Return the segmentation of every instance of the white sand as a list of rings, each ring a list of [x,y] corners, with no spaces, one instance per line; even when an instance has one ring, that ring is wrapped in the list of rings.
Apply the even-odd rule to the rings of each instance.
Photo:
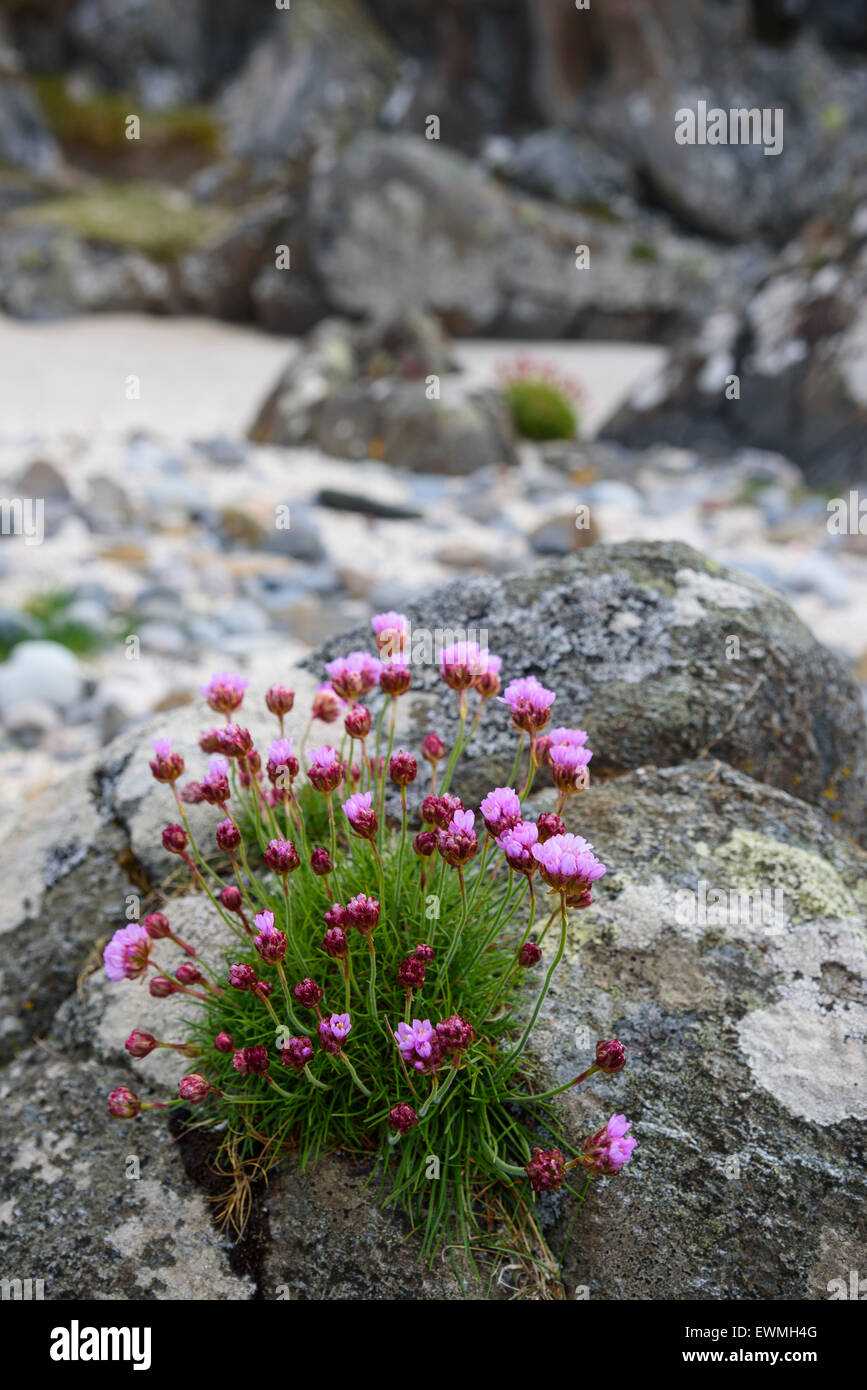
[[[297,349],[297,340],[271,336],[253,329],[196,318],[158,318],[135,315],[98,315],[48,322],[23,322],[0,315],[0,439],[45,438],[68,432],[89,435],[125,433],[139,429],[183,440],[223,433],[236,437],[244,433],[269,388]],[[456,355],[474,380],[490,384],[497,364],[524,353],[552,363],[582,383],[582,433],[591,436],[642,380],[657,373],[665,358],[665,350],[653,346],[615,343],[513,343],[475,340],[456,343]],[[127,377],[139,377],[140,399],[127,399]]]

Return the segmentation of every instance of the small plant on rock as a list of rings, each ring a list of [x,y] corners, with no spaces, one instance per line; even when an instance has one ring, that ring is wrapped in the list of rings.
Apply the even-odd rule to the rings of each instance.
[[[174,798],[175,815],[161,837],[223,922],[232,945],[202,954],[177,936],[163,911],[120,929],[104,950],[109,978],[145,982],[154,1001],[181,992],[191,1007],[186,1038],[170,1044],[139,1028],[125,1042],[135,1059],[169,1046],[189,1060],[175,1097],[146,1103],[122,1085],[109,1096],[110,1114],[131,1119],[144,1110],[194,1106],[197,1124],[213,1128],[222,1154],[263,1167],[292,1152],[304,1166],[331,1148],[376,1160],[384,1200],[402,1210],[420,1231],[426,1257],[445,1244],[472,1253],[484,1244],[551,1265],[532,1212],[538,1195],[566,1187],[582,1201],[594,1177],[619,1174],[635,1147],[625,1117],[615,1114],[573,1154],[561,1132],[555,1096],[598,1072],[616,1073],[627,1060],[619,1040],[600,1040],[590,1066],[567,1084],[535,1095],[528,1049],[534,1025],[565,949],[570,914],[585,909],[605,868],[583,837],[567,833],[561,814],[568,798],[586,788],[591,752],[581,729],[549,727],[555,695],[530,676],[511,681],[500,696],[500,660],[465,641],[443,651],[439,670],[459,702],[459,733],[450,754],[435,733],[420,745],[426,775],[411,752],[394,748],[397,704],[412,684],[404,616],[390,612],[372,620],[380,654],[354,652],[329,664],[311,718],[343,726],[342,739],[297,756],[283,730],[294,692],[275,684],[265,695],[278,735],[261,754],[239,718],[247,683],[234,675],[214,676],[203,694],[223,723],[203,732],[199,745],[212,760],[201,781],[180,785],[185,762],[166,740],[155,741],[151,772]],[[495,788],[481,802],[478,818],[451,790],[463,753],[494,698],[505,706],[520,737],[509,786]],[[195,842],[185,807],[201,801],[214,807],[214,843],[228,869],[220,873],[208,848]],[[522,809],[538,772],[544,768],[553,776],[556,804],[532,822]],[[426,776],[420,828],[411,825],[407,790]],[[531,1004],[524,985],[539,978]],[[389,784],[397,811],[387,814]]]
[[[578,433],[579,417],[577,405],[582,393],[580,386],[549,363],[535,362],[525,356],[499,370],[499,379],[517,431],[524,438],[537,441],[573,438]]]

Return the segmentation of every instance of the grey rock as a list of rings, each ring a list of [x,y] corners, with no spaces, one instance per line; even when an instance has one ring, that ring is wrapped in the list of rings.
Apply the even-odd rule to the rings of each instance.
[[[842,831],[863,838],[867,795],[867,736],[857,686],[837,658],[820,646],[781,597],[739,573],[727,570],[680,543],[633,543],[593,546],[576,558],[505,580],[477,579],[439,590],[435,601],[409,607],[409,616],[414,625],[434,632],[469,628],[503,659],[503,680],[534,673],[558,693],[553,717],[573,718],[589,731],[596,775],[607,776],[646,764],[665,766],[705,752],[822,808]],[[481,796],[510,771],[515,741],[502,705],[489,711],[471,745],[466,776],[473,795]],[[438,667],[422,664],[415,667],[407,715],[418,732],[434,726],[448,744],[457,731],[457,701],[441,703]],[[361,627],[308,659],[311,669],[321,670],[323,660],[367,643]]]
[[[16,645],[7,661],[0,668],[0,711],[27,699],[46,701],[60,711],[78,700],[83,690],[83,680],[77,659],[73,653],[59,643],[45,640],[27,640]]]
[[[864,855],[835,833],[823,814],[713,760],[659,770],[644,768],[573,799],[570,827],[586,836],[609,867],[593,905],[569,930],[564,966],[548,998],[536,1036],[547,1084],[561,1084],[577,1073],[597,1037],[618,1036],[630,1058],[624,1072],[568,1094],[569,1127],[576,1145],[614,1113],[626,1113],[639,1140],[630,1168],[588,1196],[563,1268],[567,1290],[587,1285],[591,1299],[826,1299],[830,1279],[846,1275],[861,1244],[853,1192],[864,1190],[859,1135],[867,1105],[858,1051],[867,1026]],[[548,1235],[555,1251],[563,1247],[571,1211],[550,1202]],[[725,895],[717,920],[699,920],[701,885]],[[768,908],[778,893],[780,917],[758,905],[764,888]]]
[[[11,646],[21,641],[39,637],[40,629],[38,624],[29,615],[5,608],[0,608],[0,645]]]
[[[322,489],[316,496],[317,505],[336,511],[357,513],[386,520],[418,520],[423,514],[416,509],[396,504],[391,504],[360,494],[347,492],[339,489]]]
[[[175,303],[168,268],[135,251],[88,243],[64,228],[37,222],[5,228],[0,250],[0,302],[9,314],[24,318],[50,318],[77,313],[106,311],[169,311]]]
[[[0,17],[0,161],[42,179],[55,179],[61,171],[63,161],[59,148],[28,85],[21,61],[7,34],[5,17]]]

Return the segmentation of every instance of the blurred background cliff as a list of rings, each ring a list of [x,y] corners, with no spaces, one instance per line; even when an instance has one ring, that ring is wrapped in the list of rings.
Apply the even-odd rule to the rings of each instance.
[[[367,611],[399,604],[441,578],[513,568],[630,536],[686,539],[785,592],[808,623],[867,679],[867,535],[828,530],[828,500],[864,487],[867,408],[867,0],[595,0],[583,11],[568,0],[294,0],[286,9],[258,0],[0,0],[0,495],[45,500],[45,542],[0,536],[0,762],[36,780],[135,719],[188,701],[209,665],[266,661],[278,639],[302,651]],[[769,158],[760,146],[678,146],[674,111],[702,100],[716,107],[782,108],[785,148]],[[521,417],[514,384],[528,378],[554,389],[565,426],[552,425],[543,390]],[[291,507],[291,526],[274,524],[279,506]]]

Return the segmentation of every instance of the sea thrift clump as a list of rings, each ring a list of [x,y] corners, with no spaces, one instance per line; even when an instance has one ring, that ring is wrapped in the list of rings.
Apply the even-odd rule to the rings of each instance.
[[[192,888],[211,925],[194,950],[170,926],[171,906],[136,923],[121,922],[104,951],[106,973],[120,988],[137,981],[145,1011],[125,1040],[126,1053],[145,1069],[152,1054],[195,1058],[196,1072],[180,1074],[161,1100],[144,1103],[124,1086],[108,1098],[111,1116],[130,1119],[151,1108],[195,1107],[195,1125],[212,1129],[218,1170],[237,1173],[278,1163],[290,1148],[303,1164],[337,1147],[375,1159],[431,1258],[439,1246],[529,1251],[540,1269],[558,1264],[537,1256],[544,1228],[530,1210],[540,1193],[622,1171],[636,1145],[621,1114],[578,1145],[558,1113],[560,1085],[548,1089],[525,1060],[546,996],[556,1007],[563,995],[547,994],[565,953],[570,918],[592,903],[591,888],[607,871],[570,814],[586,784],[591,755],[585,730],[550,723],[556,693],[486,650],[487,634],[453,628],[438,663],[451,747],[430,731],[418,747],[401,747],[397,728],[411,727],[414,712],[400,707],[412,683],[409,622],[388,611],[371,620],[377,652],[352,651],[329,662],[300,735],[286,721],[299,718],[295,694],[287,684],[271,684],[256,720],[275,721],[260,751],[239,716],[248,682],[235,674],[215,675],[203,689],[211,724],[198,739],[200,765],[187,772],[169,738],[155,740],[150,767],[167,802],[162,844],[173,857],[162,901]],[[495,742],[479,725],[514,729],[513,752],[484,794],[464,804],[463,757],[474,739]],[[624,1045],[604,1038],[567,1086],[594,1085],[601,1074],[614,1086],[627,1061]],[[167,997],[183,994],[183,1039],[169,1044],[157,1017]],[[338,722],[331,741],[314,748],[313,724]],[[430,1154],[443,1164],[436,1184],[425,1173]],[[199,807],[192,828],[185,806]],[[422,758],[425,786],[416,787]]]

